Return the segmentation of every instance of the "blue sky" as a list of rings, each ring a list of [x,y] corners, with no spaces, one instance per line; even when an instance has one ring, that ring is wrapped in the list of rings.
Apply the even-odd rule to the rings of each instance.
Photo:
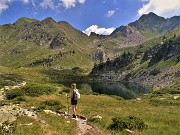
[[[42,20],[47,17],[51,17],[57,21],[66,21],[70,23],[74,27],[89,34],[91,31],[95,32],[99,34],[109,34],[116,28],[122,25],[126,25],[131,22],[139,18],[142,14],[146,14],[150,12],[154,12],[160,16],[169,17],[176,15],[180,15],[180,9],[179,11],[180,4],[180,0],[0,0],[0,25],[9,23],[13,23],[21,17],[36,18],[34,19]],[[169,7],[170,3],[172,5]]]

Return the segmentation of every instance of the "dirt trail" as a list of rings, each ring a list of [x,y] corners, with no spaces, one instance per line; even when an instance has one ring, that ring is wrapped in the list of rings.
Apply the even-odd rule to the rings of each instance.
[[[77,122],[77,127],[78,125],[77,131],[77,135],[99,135],[100,133],[96,128],[89,124],[88,124],[86,120],[80,118],[76,118]]]

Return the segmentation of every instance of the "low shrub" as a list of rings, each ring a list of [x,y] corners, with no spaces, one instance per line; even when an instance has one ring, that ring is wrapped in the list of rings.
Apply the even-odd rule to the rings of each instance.
[[[15,100],[18,101],[22,102],[26,101],[26,98],[22,96],[17,97]]]
[[[52,86],[41,84],[33,84],[25,86],[20,89],[20,88],[7,91],[6,95],[7,99],[11,100],[12,99],[19,97],[23,98],[21,97],[23,96],[29,96],[36,97],[42,95],[47,95],[55,92],[56,90],[56,88]]]
[[[124,129],[136,130],[136,129],[141,131],[142,130],[147,128],[147,125],[142,121],[143,120],[134,116],[129,116],[124,118],[120,117],[116,117],[112,119],[113,123],[109,126],[109,129],[113,130],[122,131]]]
[[[150,103],[155,106],[179,106],[180,104],[180,103],[170,101],[166,100],[152,99],[150,99]]]
[[[178,77],[176,78],[180,77],[180,71],[177,71],[174,75],[174,77]]]
[[[42,95],[54,93],[56,90],[56,88],[52,86],[41,84],[33,84],[29,85],[28,87],[28,85],[22,88],[23,92],[24,90],[25,95],[34,97]]]
[[[63,92],[68,93],[72,90],[70,88],[66,87],[64,87],[62,91]]]
[[[180,94],[180,89],[161,89],[163,90],[159,90],[152,93],[155,94],[159,94],[157,95],[164,94],[168,94],[166,93],[171,94]]]
[[[111,97],[116,99],[117,100],[121,101],[124,100],[122,97],[114,95],[111,95]]]
[[[96,123],[97,124],[102,125],[100,126],[105,127],[106,126],[104,120],[101,118],[93,117],[89,119],[88,118],[88,122]]]
[[[10,90],[6,92],[6,98],[9,100],[13,99],[17,97],[25,95],[24,94],[24,92],[20,89],[12,89],[14,90]]]
[[[155,76],[160,73],[160,70],[159,69],[155,69],[151,71],[150,74],[151,75]]]
[[[38,107],[38,109],[39,111],[44,110],[48,110],[57,111],[63,108],[64,108],[66,107],[62,105],[61,102],[60,102],[56,100],[49,100],[47,101],[41,102]]]

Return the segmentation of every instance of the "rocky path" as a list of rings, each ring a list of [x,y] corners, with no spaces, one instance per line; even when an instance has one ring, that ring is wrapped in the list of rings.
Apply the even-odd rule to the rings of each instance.
[[[77,128],[76,135],[99,135],[101,134],[99,130],[93,126],[91,125],[87,122],[87,118],[86,118],[82,116],[78,115],[76,119],[72,118],[72,116],[67,114],[66,112],[58,112],[58,115],[62,115],[67,119],[73,119],[77,121]],[[45,110],[46,113],[51,113],[55,114],[56,113],[49,110]],[[67,120],[68,123],[71,121]]]
[[[88,122],[79,118],[75,119],[77,120],[78,129],[77,130],[77,135],[86,135],[84,134],[93,135],[98,135],[101,133],[99,131],[89,124],[87,123]]]
[[[46,122],[37,116],[33,110],[24,109],[19,106],[20,105],[15,105],[11,104],[13,105],[8,105],[0,106],[0,124],[1,124],[6,121],[10,121],[8,122],[12,123],[17,120],[17,115],[20,116],[26,116],[30,117],[39,122],[45,124]],[[82,116],[78,116],[75,120],[77,121],[77,128],[76,135],[99,135],[100,133],[97,129],[88,123],[86,118]],[[26,82],[23,82],[15,86],[4,86],[4,88],[1,88],[0,91],[0,101],[6,100],[5,99],[5,92],[12,89],[19,88],[26,85]],[[57,113],[50,110],[44,110],[47,114],[51,113],[57,115],[62,115],[66,118],[68,119],[72,119],[70,115],[66,115],[68,114],[65,112],[61,112]],[[66,121],[69,122],[71,121]]]

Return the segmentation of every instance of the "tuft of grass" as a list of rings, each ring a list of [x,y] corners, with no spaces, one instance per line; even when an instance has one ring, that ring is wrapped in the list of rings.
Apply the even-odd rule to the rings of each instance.
[[[44,101],[39,104],[38,109],[39,110],[51,110],[56,112],[57,111],[63,108],[64,108],[66,107],[62,105],[60,101],[56,100],[46,100],[48,101]]]
[[[16,122],[16,128],[14,134],[15,135],[40,135],[42,133],[43,129],[42,130],[41,125],[40,123],[33,120],[33,119],[26,116],[21,116],[23,117],[18,117],[17,121]],[[32,123],[32,125],[28,126],[22,124],[30,124],[28,123]]]

